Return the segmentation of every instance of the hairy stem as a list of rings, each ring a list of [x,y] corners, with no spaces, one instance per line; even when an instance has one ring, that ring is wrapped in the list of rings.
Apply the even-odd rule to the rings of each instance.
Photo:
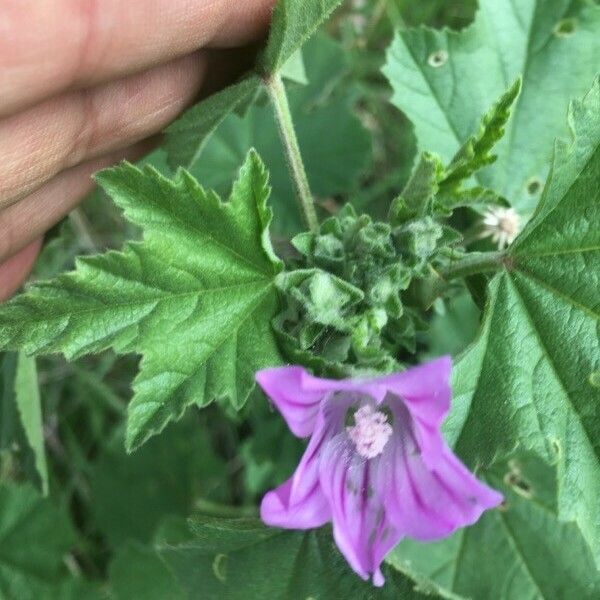
[[[275,74],[269,77],[265,82],[273,106],[280,135],[284,148],[288,165],[298,201],[306,223],[311,231],[316,232],[319,225],[314,203],[297,139],[287,96],[284,85],[279,75]]]
[[[407,292],[416,303],[427,310],[437,298],[443,296],[452,280],[473,275],[497,271],[506,264],[506,256],[504,252],[484,252],[482,253],[471,253],[435,270],[431,277],[413,281]]]
[[[502,267],[505,257],[505,253],[500,250],[495,252],[484,252],[470,253],[442,268],[437,270],[437,273],[442,280],[447,281],[458,278],[476,274],[495,271]]]

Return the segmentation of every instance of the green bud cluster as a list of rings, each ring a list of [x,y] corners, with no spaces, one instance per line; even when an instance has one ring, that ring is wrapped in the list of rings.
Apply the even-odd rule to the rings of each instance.
[[[417,309],[407,300],[405,292],[413,280],[429,274],[430,266],[448,239],[443,226],[429,216],[409,220],[394,227],[387,223],[374,221],[367,215],[357,215],[352,205],[346,205],[339,213],[323,222],[317,233],[306,232],[295,237],[292,242],[300,256],[295,260],[294,269],[279,275],[277,284],[285,299],[285,308],[273,322],[283,351],[290,362],[300,362],[312,367],[319,374],[337,376],[390,372],[399,368],[408,354],[415,352],[418,333],[427,325]]]

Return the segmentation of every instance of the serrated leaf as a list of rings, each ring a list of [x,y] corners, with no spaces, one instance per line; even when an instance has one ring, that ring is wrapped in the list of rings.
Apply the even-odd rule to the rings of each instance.
[[[491,151],[504,134],[506,124],[509,120],[511,108],[521,89],[521,80],[517,79],[493,106],[484,115],[476,133],[472,134],[459,149],[446,167],[438,156],[429,152],[423,152],[402,192],[391,204],[389,216],[391,225],[400,225],[410,219],[440,212],[450,212],[458,206],[473,205],[484,200],[496,201],[497,197],[494,193],[478,186],[465,189],[463,184],[482,168],[495,162],[497,156]]]
[[[187,172],[180,170],[174,180],[168,180],[149,167],[142,171],[126,163],[98,175],[99,182],[125,212],[126,218],[144,229],[144,241],[126,245],[123,251],[78,260],[76,271],[32,287],[29,292],[0,307],[0,347],[21,347],[28,353],[63,352],[69,359],[113,347],[118,353],[137,352],[143,355],[130,406],[126,441],[129,450],[138,446],[193,404],[203,406],[218,398],[237,410],[244,404],[254,385],[254,371],[280,362],[270,323],[279,306],[273,280],[282,267],[271,247],[268,232],[272,214],[266,205],[268,195],[267,174],[257,154],[250,153],[226,204],[213,193],[204,191]]]
[[[459,149],[447,167],[441,185],[451,189],[470,177],[486,166],[494,163],[497,157],[492,151],[497,142],[504,136],[506,126],[509,121],[512,107],[519,95],[521,88],[521,79],[519,78],[508,88],[494,105],[484,114],[478,131],[469,137]]]
[[[570,122],[574,137],[571,143],[557,142],[552,170],[537,212],[509,251],[504,271],[494,278],[489,288],[488,304],[479,338],[457,365],[455,385],[457,408],[450,429],[458,451],[472,465],[479,463],[488,464],[498,455],[505,455],[518,444],[558,463],[559,487],[559,517],[566,521],[576,521],[593,552],[596,562],[600,564],[600,392],[595,374],[600,372],[599,318],[600,310],[600,83],[599,79],[583,101],[572,103]]]
[[[593,600],[600,595],[600,575],[596,569],[590,551],[575,524],[560,523],[556,514],[556,471],[537,457],[521,455],[493,466],[484,473],[489,484],[503,493],[506,500],[501,508],[485,513],[477,523],[440,542],[423,544],[409,540],[402,541],[387,561],[406,574],[428,579],[462,598],[508,600],[524,598],[574,600]]]
[[[34,489],[28,485],[22,486],[7,485],[1,484],[0,489],[0,595],[8,600],[36,600],[47,597],[51,586],[55,585],[64,574],[63,557],[73,544],[73,533],[72,528],[65,515],[59,511],[46,499],[42,499]]]
[[[15,379],[15,401],[27,442],[33,451],[36,469],[41,481],[43,494],[48,495],[48,474],[44,444],[44,440],[41,403],[37,372],[36,361],[34,357],[28,357],[23,353],[19,353]]]
[[[152,579],[161,583],[164,593],[179,599],[222,598],[226,600],[305,600],[309,598],[351,598],[355,600],[390,600],[400,598],[408,600],[427,597],[440,589],[434,584],[427,584],[427,595],[414,590],[414,583],[395,570],[384,566],[387,582],[383,588],[374,588],[371,583],[364,582],[351,571],[335,547],[329,528],[317,531],[299,532],[268,529],[255,519],[233,519],[201,517],[192,521],[193,535],[183,522],[172,520],[166,524],[157,540],[154,553],[140,546],[131,546],[119,556],[111,570],[115,589],[129,589],[127,600],[136,600],[153,596],[131,594],[131,590],[141,590],[146,594],[151,592],[143,580],[152,571]],[[136,581],[127,580],[124,588],[122,573],[136,574]]]
[[[414,124],[420,148],[439,153],[448,162],[476,128],[478,121],[491,104],[520,74],[523,78],[523,86],[505,137],[496,148],[497,162],[477,175],[479,183],[505,197],[522,212],[531,212],[536,205],[543,182],[546,178],[554,137],[565,135],[564,119],[569,99],[585,93],[597,72],[600,49],[600,8],[589,2],[530,0],[482,0],[474,24],[460,32],[420,29],[399,32],[389,50],[385,72],[394,90],[393,103],[406,113]]]

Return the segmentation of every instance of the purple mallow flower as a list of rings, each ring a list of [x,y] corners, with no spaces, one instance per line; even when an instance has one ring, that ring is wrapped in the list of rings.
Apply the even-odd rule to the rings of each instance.
[[[353,569],[366,581],[372,574],[374,584],[380,586],[385,582],[379,566],[387,554],[404,536],[424,541],[446,537],[459,528],[475,523],[484,511],[500,504],[503,496],[476,479],[454,454],[441,435],[440,426],[450,407],[451,391],[449,381],[452,364],[448,356],[396,374],[370,379],[329,380],[313,377],[303,367],[293,366],[262,370],[256,374],[257,381],[282,414],[293,434],[301,438],[310,437],[310,441],[293,476],[278,488],[266,494],[261,504],[261,517],[268,525],[294,529],[315,528],[332,520],[335,541]]]

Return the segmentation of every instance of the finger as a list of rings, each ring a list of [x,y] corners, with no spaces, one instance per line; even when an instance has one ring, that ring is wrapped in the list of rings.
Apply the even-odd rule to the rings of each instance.
[[[3,158],[0,164],[0,209],[30,193],[63,170],[85,161],[131,145],[162,129],[182,111],[197,96],[207,64],[206,50],[138,74],[89,90],[68,93],[46,101],[24,112],[0,121],[0,154]]]
[[[125,158],[135,160],[147,153],[155,141],[146,141],[124,151],[115,152],[107,156],[90,161],[61,173],[34,193],[0,212],[0,263],[17,253],[43,234],[71,211],[77,204],[94,186],[92,174]]]
[[[6,300],[18,290],[27,278],[32,270],[41,247],[41,237],[24,248],[16,254],[0,264],[0,303]]]
[[[85,86],[141,70],[189,53],[204,46],[229,47],[244,45],[262,37],[268,26],[273,0],[1,0],[0,9],[0,116],[66,89]]]

